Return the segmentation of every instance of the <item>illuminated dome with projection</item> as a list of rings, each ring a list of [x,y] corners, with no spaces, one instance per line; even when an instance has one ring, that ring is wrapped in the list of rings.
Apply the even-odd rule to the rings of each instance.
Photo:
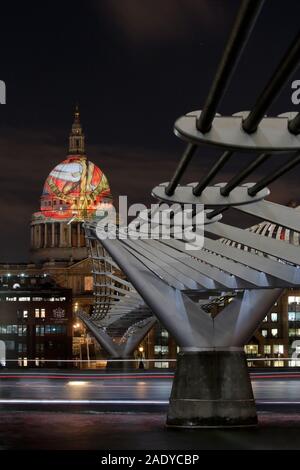
[[[46,217],[61,219],[70,219],[73,217],[80,219],[84,219],[92,216],[102,203],[106,204],[110,197],[110,189],[106,177],[99,168],[83,156],[71,155],[65,160],[53,169],[46,180],[41,200],[41,212]]]
[[[40,211],[33,214],[31,225],[31,257],[33,262],[42,262],[54,260],[77,261],[87,257],[87,252],[85,244],[85,237],[82,222],[87,219],[93,218],[97,209],[106,207],[112,204],[112,198],[107,178],[100,168],[87,159],[85,152],[85,138],[80,121],[80,116],[78,108],[76,108],[74,120],[69,138],[69,154],[65,160],[55,166],[46,179],[41,198]]]

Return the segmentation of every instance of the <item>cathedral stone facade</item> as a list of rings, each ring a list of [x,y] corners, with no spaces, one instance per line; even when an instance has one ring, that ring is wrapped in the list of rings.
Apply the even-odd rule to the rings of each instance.
[[[50,275],[60,287],[72,289],[73,301],[73,312],[83,309],[87,312],[91,311],[93,303],[93,283],[91,262],[88,257],[83,226],[83,220],[93,216],[97,210],[111,204],[112,200],[107,178],[98,166],[88,160],[85,151],[85,138],[80,121],[79,109],[76,108],[72,127],[69,139],[69,151],[66,159],[56,165],[45,180],[40,202],[40,209],[32,215],[30,226],[30,245],[29,262],[21,264],[0,264],[0,276],[31,276]]]

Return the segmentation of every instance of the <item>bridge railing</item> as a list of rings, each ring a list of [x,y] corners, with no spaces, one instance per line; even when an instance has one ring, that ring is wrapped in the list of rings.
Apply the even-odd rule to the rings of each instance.
[[[159,372],[176,369],[177,359],[171,358],[157,358],[143,359],[139,358],[123,359],[105,359],[89,360],[71,359],[67,360],[47,359],[34,359],[20,358],[18,359],[7,359],[0,364],[0,370],[16,369],[65,369],[88,370],[106,370],[110,371],[119,370],[133,371],[144,370],[155,371]],[[290,357],[247,357],[248,368],[300,368],[300,358]]]

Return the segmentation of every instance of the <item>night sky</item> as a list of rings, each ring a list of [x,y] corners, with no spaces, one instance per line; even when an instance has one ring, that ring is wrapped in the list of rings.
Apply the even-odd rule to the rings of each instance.
[[[32,212],[38,210],[43,183],[51,169],[67,156],[67,142],[75,104],[79,103],[87,147],[87,155],[106,173],[114,196],[126,194],[131,202],[151,202],[150,190],[160,182],[168,181],[185,146],[173,133],[173,124],[178,116],[202,107],[239,4],[239,0],[98,0],[35,2],[17,2],[13,1],[1,3],[1,30],[0,79],[7,83],[7,104],[0,106],[0,207],[1,211],[0,262],[28,261],[29,223]],[[223,114],[252,108],[256,97],[299,28],[300,0],[275,1],[267,0],[232,82],[218,110]],[[287,204],[291,198],[300,200],[299,187],[300,168],[285,176],[280,183],[272,185],[272,199]],[[196,181],[206,171],[220,152],[203,148],[198,153],[184,179],[189,182]],[[291,81],[300,78],[299,68],[270,110],[270,114],[299,109],[291,103]],[[232,173],[249,161],[249,154],[235,157],[223,170],[222,179],[226,180]]]

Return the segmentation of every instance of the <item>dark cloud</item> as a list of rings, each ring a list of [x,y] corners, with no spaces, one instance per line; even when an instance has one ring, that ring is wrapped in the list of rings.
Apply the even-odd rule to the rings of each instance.
[[[62,160],[61,149],[56,147],[50,134],[30,131],[7,129],[1,134],[6,136],[0,138],[0,162],[2,169],[0,176],[0,207],[1,221],[0,244],[0,261],[28,261],[29,237],[29,226],[31,215],[39,206],[39,198],[42,191],[43,184],[48,172],[57,160]]]
[[[178,39],[185,39],[195,34],[195,26],[197,26],[199,38],[203,35],[203,32],[216,33],[226,25],[228,13],[228,9],[225,2],[221,0],[137,0],[128,0],[124,1],[114,0],[107,0],[101,3],[97,2],[94,5],[99,14],[102,14],[104,8],[112,18],[119,30],[123,33],[124,37],[138,45],[145,42],[158,43],[174,41],[178,43]],[[230,9],[235,5],[231,5]]]

